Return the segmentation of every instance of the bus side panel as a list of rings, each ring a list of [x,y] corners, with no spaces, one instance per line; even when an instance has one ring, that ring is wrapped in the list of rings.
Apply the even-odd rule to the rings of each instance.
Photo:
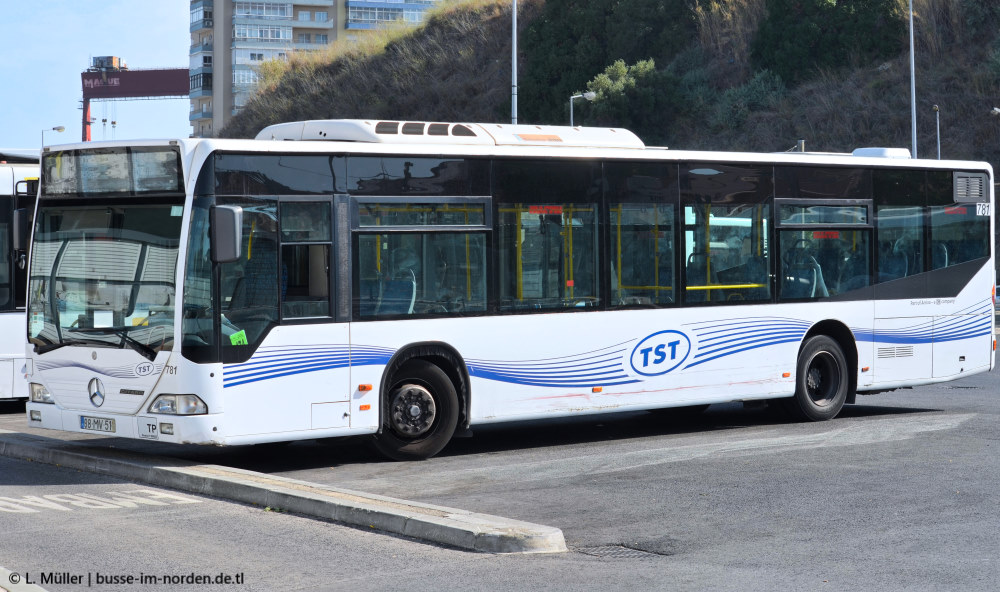
[[[934,316],[933,374],[934,378],[956,377],[971,370],[991,367],[993,355],[994,306],[991,299],[994,277],[993,265],[985,265],[955,299],[942,299],[942,304],[952,309],[954,314]]]
[[[931,337],[933,329],[933,318],[929,316],[914,316],[894,318],[876,318],[874,324],[876,358],[874,368],[875,383],[892,383],[909,380],[916,381],[931,378],[933,365],[933,354]],[[903,307],[897,302],[894,307],[898,310]]]
[[[223,389],[225,393],[226,436],[233,437],[349,427],[350,423],[350,361],[349,326],[345,323],[275,326],[248,362],[236,364],[225,364],[223,368]]]
[[[24,311],[15,311],[7,313],[0,313],[0,400],[10,398],[24,398],[28,397],[27,388],[27,383],[24,379],[21,370],[25,362],[24,354],[25,350],[26,321]]]
[[[796,360],[802,340],[815,322],[815,303],[774,306],[704,307],[680,311],[671,309],[581,313],[526,314],[476,318],[353,323],[352,348],[387,344],[394,351],[411,343],[439,341],[454,347],[465,361],[471,379],[471,423],[480,423],[632,409],[644,409],[792,396],[794,392]],[[871,333],[871,302],[832,303],[823,310],[849,328],[860,327]],[[860,349],[860,358],[870,361],[870,349]]]

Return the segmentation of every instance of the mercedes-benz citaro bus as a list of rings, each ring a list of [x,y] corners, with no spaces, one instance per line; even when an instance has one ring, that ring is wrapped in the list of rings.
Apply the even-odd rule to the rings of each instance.
[[[624,129],[510,125],[338,120],[289,123],[267,127],[253,140],[192,139],[67,145],[44,150],[31,249],[27,329],[28,421],[34,427],[181,443],[228,445],[371,434],[379,450],[394,459],[422,459],[438,453],[454,435],[484,424],[585,414],[769,400],[805,420],[831,420],[860,394],[943,381],[988,371],[994,364],[993,172],[987,163],[911,159],[904,149],[867,149],[845,154],[699,152],[650,148]]]
[[[30,214],[34,209],[38,186],[39,164],[39,149],[0,149],[0,401],[28,399],[28,391],[23,370],[25,363],[24,349],[26,281],[27,275],[27,236]]]

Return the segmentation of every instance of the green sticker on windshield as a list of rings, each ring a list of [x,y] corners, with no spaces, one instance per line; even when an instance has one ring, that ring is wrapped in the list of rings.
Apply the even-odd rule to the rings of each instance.
[[[246,335],[245,330],[241,330],[238,332],[230,335],[230,340],[232,345],[247,345],[248,343]]]

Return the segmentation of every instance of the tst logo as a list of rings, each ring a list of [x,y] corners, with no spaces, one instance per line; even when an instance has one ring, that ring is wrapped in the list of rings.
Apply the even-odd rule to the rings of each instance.
[[[632,368],[638,373],[645,376],[658,376],[669,372],[675,369],[685,361],[691,350],[691,344],[689,338],[681,332],[672,330],[668,330],[655,333],[645,338],[633,349],[630,360]]]

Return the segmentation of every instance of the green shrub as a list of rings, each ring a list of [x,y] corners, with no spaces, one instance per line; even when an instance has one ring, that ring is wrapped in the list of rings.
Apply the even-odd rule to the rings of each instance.
[[[768,70],[764,70],[757,73],[746,83],[740,86],[732,88],[724,92],[715,106],[709,122],[712,127],[718,130],[727,129],[736,129],[742,126],[751,112],[771,108],[775,106],[785,91],[784,83],[778,75]]]
[[[524,57],[519,84],[519,108],[522,120],[534,123],[560,123],[565,121],[568,97],[585,86],[594,76],[619,59],[629,63],[650,59],[666,64],[695,38],[696,26],[693,12],[687,0],[591,0],[587,2],[572,0],[546,0],[539,18],[530,24],[519,42],[519,51]]]
[[[678,102],[677,81],[670,73],[656,69],[654,60],[650,59],[627,65],[624,60],[617,60],[587,84],[587,88],[598,95],[591,104],[581,104],[581,120],[585,125],[619,127],[630,129],[649,143],[662,144],[676,115]]]

